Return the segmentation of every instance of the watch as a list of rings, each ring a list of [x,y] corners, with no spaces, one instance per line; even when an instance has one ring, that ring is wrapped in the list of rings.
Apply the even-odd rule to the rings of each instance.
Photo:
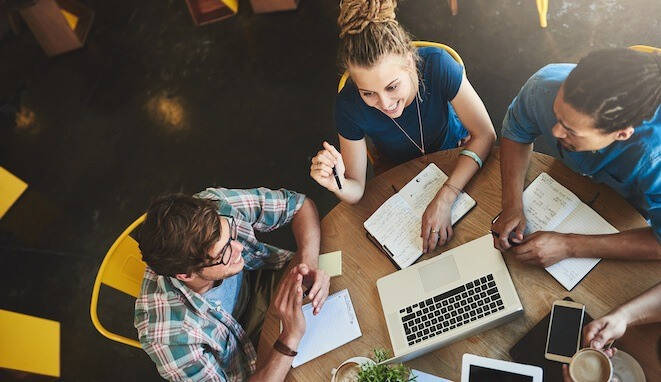
[[[298,352],[291,349],[286,345],[282,343],[278,338],[273,345],[273,348],[277,351],[284,355],[293,357],[297,355],[299,353]]]

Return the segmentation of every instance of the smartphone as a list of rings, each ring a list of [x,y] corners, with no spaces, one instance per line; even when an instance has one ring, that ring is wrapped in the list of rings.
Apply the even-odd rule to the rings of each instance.
[[[549,360],[568,363],[579,348],[583,323],[585,306],[577,302],[562,300],[554,301],[551,311],[545,353],[545,358]]]

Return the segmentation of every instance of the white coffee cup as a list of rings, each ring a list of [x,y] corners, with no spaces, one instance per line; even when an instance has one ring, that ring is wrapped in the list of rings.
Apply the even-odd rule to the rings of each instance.
[[[613,375],[613,366],[611,360],[603,351],[592,348],[584,348],[576,352],[569,365],[569,373],[572,379],[576,382],[606,382],[610,381]]]
[[[332,369],[331,374],[331,382],[352,382],[356,380],[357,374],[363,364],[374,364],[374,361],[369,358],[365,357],[354,357],[344,361],[336,368]]]

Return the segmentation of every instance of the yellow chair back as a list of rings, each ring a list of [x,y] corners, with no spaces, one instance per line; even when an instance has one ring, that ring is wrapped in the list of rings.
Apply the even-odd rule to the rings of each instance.
[[[100,323],[97,313],[98,296],[101,284],[105,284],[120,291],[137,298],[139,294],[142,280],[146,265],[142,260],[138,244],[129,234],[144,221],[146,214],[143,214],[127,228],[115,241],[107,253],[101,265],[97,274],[92,293],[90,308],[90,313],[92,321],[96,329],[103,335],[112,340],[139,348],[141,347],[138,341],[120,335],[109,331]]]
[[[635,45],[628,48],[646,53],[654,53],[661,54],[661,49],[659,48],[654,47],[645,45]]]
[[[424,41],[413,41],[411,44],[418,48],[423,47],[427,47],[431,46],[439,48],[445,50],[460,64],[464,66],[463,61],[457,52],[452,48],[444,44],[434,42]],[[348,71],[345,71],[339,81],[338,86],[338,94],[342,90],[345,85],[349,75]]]

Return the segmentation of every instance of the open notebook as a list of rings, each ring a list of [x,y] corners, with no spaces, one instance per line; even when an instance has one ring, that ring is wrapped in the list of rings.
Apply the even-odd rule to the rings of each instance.
[[[619,232],[615,228],[576,196],[546,173],[541,173],[526,189],[523,193],[524,212],[527,223],[524,236],[539,230],[581,234],[609,234]],[[601,259],[597,258],[568,258],[545,268],[553,277],[568,290],[573,289]]]
[[[384,203],[364,222],[364,226],[371,238],[386,254],[398,268],[403,269],[414,263],[422,254],[421,222],[424,211],[448,177],[445,173],[438,168],[435,164],[431,163],[399,191]],[[453,225],[471,209],[477,202],[463,191],[453,204],[451,212],[451,221]]]

